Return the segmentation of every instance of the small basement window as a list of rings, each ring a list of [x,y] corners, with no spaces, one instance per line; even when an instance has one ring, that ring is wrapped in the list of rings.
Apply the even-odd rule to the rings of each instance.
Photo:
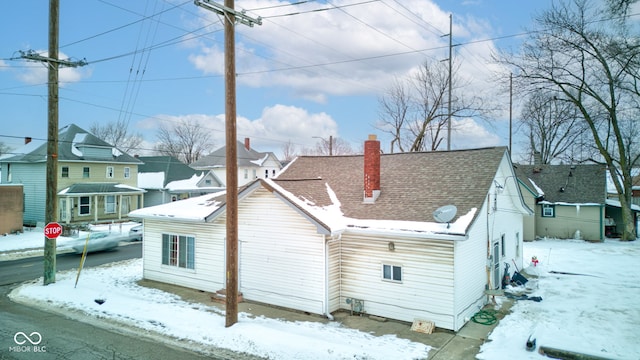
[[[543,204],[542,207],[542,217],[555,217],[555,209],[554,205],[548,204]]]
[[[392,281],[401,282],[402,280],[402,267],[400,266],[393,265],[383,264],[383,279]]]

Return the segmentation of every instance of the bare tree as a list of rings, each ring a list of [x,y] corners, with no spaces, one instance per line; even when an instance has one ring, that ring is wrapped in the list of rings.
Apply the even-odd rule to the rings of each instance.
[[[102,125],[98,123],[93,123],[90,128],[90,132],[96,136],[126,153],[130,153],[132,150],[136,150],[143,141],[143,137],[138,133],[133,134],[128,132],[128,122],[119,119],[118,121],[109,123]]]
[[[396,80],[383,96],[378,99],[381,119],[375,127],[392,135],[392,152],[397,144],[400,151],[436,151],[442,143],[448,124],[449,117],[471,117],[481,114],[481,98],[476,96],[467,96],[463,91],[467,83],[457,75],[459,66],[453,66],[451,80],[452,91],[451,106],[451,115],[448,110],[449,70],[447,65],[436,61],[426,60],[420,67],[417,72],[403,81]]]
[[[210,131],[202,126],[196,120],[180,119],[177,123],[166,125],[161,125],[157,132],[158,143],[155,147],[155,151],[163,155],[172,156],[188,164],[197,161],[201,156],[205,155],[212,150],[213,142],[210,135]]]
[[[539,153],[543,164],[548,164],[556,160],[569,163],[581,162],[583,158],[574,158],[575,154],[573,150],[582,132],[587,130],[584,126],[579,113],[573,104],[554,95],[541,91],[532,94],[524,104],[521,114],[521,130],[528,134],[528,142],[529,154]]]
[[[295,145],[290,141],[286,142],[281,148],[283,155],[283,159],[281,160],[288,162],[292,160],[297,156],[296,153]]]
[[[396,78],[391,86],[385,91],[385,95],[378,98],[379,108],[379,115],[382,120],[378,123],[377,128],[382,131],[389,133],[392,137],[390,148],[392,154],[395,150],[396,145],[400,152],[404,152],[403,143],[401,137],[405,128],[405,123],[407,123],[410,110],[410,99],[408,90],[405,84]]]
[[[347,155],[356,154],[349,143],[341,138],[331,136],[327,138],[320,138],[314,147],[308,148],[304,148],[300,151],[302,155]]]
[[[622,235],[623,240],[635,240],[635,228],[631,209],[632,185],[631,168],[639,162],[638,150],[630,145],[638,143],[628,141],[630,128],[624,125],[635,120],[640,99],[640,47],[637,40],[637,34],[632,34],[625,18],[616,18],[607,13],[608,9],[585,0],[573,0],[555,4],[535,20],[540,30],[529,33],[530,38],[524,43],[521,55],[502,55],[500,61],[516,68],[516,80],[522,88],[534,91],[541,88],[557,92],[574,106],[590,130],[594,144],[601,156],[591,160],[607,165],[620,202],[624,229]]]

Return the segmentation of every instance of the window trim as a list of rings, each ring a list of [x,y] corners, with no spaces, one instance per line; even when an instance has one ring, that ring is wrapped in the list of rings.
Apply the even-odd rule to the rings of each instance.
[[[123,171],[123,175],[125,179],[127,179],[131,178],[131,171],[130,167],[124,167]]]
[[[542,204],[541,213],[541,217],[547,217],[554,218],[555,216],[555,205],[551,204]],[[550,212],[551,213],[547,213],[546,210],[549,210]]]
[[[400,265],[393,264],[387,263],[383,263],[381,269],[381,277],[383,281],[391,282],[396,283],[402,283],[403,281],[403,275],[402,266]],[[385,268],[388,267],[390,272],[389,273],[389,277],[386,276]],[[399,279],[396,279],[396,268],[399,272]]]
[[[173,268],[177,268],[191,271],[195,270],[195,236],[191,235],[183,235],[167,233],[162,233],[161,238],[161,265]]]
[[[62,166],[61,169],[61,178],[69,178],[69,166]]]
[[[109,179],[114,178],[114,166],[107,166],[106,169],[106,179],[107,177]]]
[[[116,204],[117,204],[115,195],[105,195],[104,198],[105,210],[104,208],[105,214],[115,214],[116,212]],[[109,205],[112,204],[113,208],[110,212],[108,206]],[[113,198],[113,201],[111,202],[108,201],[109,198]]]
[[[78,216],[90,216],[91,214],[91,196],[80,196],[78,202]],[[82,200],[84,198],[88,199],[88,203],[83,205]],[[82,212],[83,207],[87,207],[87,212],[85,213]]]
[[[90,167],[86,166],[87,167],[83,167],[83,178],[90,178]]]

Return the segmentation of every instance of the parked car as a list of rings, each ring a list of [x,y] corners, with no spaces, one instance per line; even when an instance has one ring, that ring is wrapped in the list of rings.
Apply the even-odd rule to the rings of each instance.
[[[87,248],[87,252],[103,251],[115,249],[119,246],[120,241],[127,241],[128,236],[120,234],[115,234],[107,232],[93,232],[88,234],[89,238],[87,243],[87,236],[80,236],[77,240],[70,244],[71,249],[77,254],[81,254],[84,250],[86,244]]]
[[[138,225],[133,227],[132,227],[129,232],[129,241],[142,241],[143,237],[143,225]]]

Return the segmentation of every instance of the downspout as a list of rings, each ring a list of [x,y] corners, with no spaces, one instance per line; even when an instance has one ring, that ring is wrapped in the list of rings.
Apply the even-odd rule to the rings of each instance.
[[[600,239],[603,243],[605,239],[604,228],[604,209],[606,205],[602,205],[601,203],[600,208],[600,214],[599,218],[600,226]]]
[[[324,312],[326,317],[333,322],[334,318],[330,313],[329,308],[329,247],[330,243],[341,240],[341,234],[338,234],[337,239],[332,235],[330,240],[327,240],[327,235],[324,235],[323,237],[325,241],[324,251],[325,265],[325,279],[324,283],[325,291]]]

